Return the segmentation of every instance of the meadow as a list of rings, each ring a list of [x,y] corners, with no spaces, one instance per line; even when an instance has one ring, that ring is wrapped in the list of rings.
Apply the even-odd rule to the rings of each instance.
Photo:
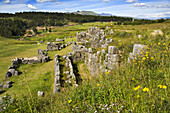
[[[168,113],[170,110],[170,92],[169,88],[170,78],[170,58],[169,54],[170,40],[170,23],[161,23],[145,25],[115,25],[111,22],[97,22],[95,23],[87,23],[80,25],[76,24],[73,26],[67,26],[51,29],[57,32],[48,33],[39,31],[44,37],[38,35],[27,39],[25,41],[21,41],[0,37],[0,81],[4,80],[5,73],[10,65],[12,58],[31,57],[36,56],[36,49],[46,49],[46,42],[51,41],[55,42],[55,38],[74,37],[66,39],[66,42],[75,41],[77,32],[84,31],[93,26],[104,28],[107,26],[114,31],[114,35],[107,35],[107,38],[113,38],[113,43],[109,45],[117,46],[119,50],[124,50],[120,67],[118,69],[107,72],[105,74],[96,76],[91,76],[86,66],[83,62],[74,62],[78,67],[78,71],[83,81],[77,88],[71,87],[64,87],[61,92],[56,95],[52,94],[54,74],[54,58],[55,54],[64,55],[72,51],[71,45],[59,51],[52,51],[48,52],[48,56],[52,59],[50,62],[39,64],[22,65],[19,69],[23,74],[9,78],[7,79],[14,82],[13,87],[0,94],[0,96],[9,95],[14,99],[14,103],[6,106],[9,108],[3,111],[5,112],[72,112],[79,113],[84,112],[88,113],[101,112],[105,113],[124,112],[145,113],[153,112]],[[127,62],[128,55],[132,50],[134,44],[143,44],[147,45],[147,53],[142,53],[145,57],[134,60],[129,64]],[[41,91],[40,90],[45,92],[45,98],[37,97],[37,91]],[[154,30],[161,30],[164,34],[153,36]],[[36,44],[40,41],[44,41],[44,43]],[[141,34],[141,38],[137,37]]]

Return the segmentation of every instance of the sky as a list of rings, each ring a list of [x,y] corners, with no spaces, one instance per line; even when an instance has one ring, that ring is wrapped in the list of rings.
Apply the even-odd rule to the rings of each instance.
[[[0,13],[9,13],[22,12],[27,11],[25,12],[32,11],[36,11],[55,12],[67,12],[86,11],[93,11],[97,13],[108,13],[117,16],[125,16],[137,18],[153,19],[157,19],[161,18],[170,17],[170,0],[0,0]]]

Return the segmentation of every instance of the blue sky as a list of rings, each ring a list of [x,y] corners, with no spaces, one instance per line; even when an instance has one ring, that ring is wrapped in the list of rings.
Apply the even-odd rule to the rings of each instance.
[[[139,18],[157,19],[159,18],[170,17],[170,0],[0,0],[0,12],[11,13],[27,11],[40,11],[59,12],[74,12],[79,10],[80,11],[93,11],[97,13],[109,13],[113,15],[120,16],[127,16]]]

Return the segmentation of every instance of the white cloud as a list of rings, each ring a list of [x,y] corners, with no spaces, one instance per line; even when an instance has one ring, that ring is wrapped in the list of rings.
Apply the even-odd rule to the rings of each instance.
[[[102,0],[105,2],[109,2],[111,0]]]
[[[60,5],[62,3],[60,2],[56,2],[56,4]]]
[[[126,0],[127,4],[128,3],[138,2],[138,0]]]
[[[149,6],[147,4],[143,3],[134,3],[136,4],[132,4],[136,7],[144,7]]]
[[[67,11],[71,11],[71,9],[66,8],[65,10]]]
[[[170,8],[170,4],[165,4],[153,5],[149,5],[145,3],[136,3],[132,5],[136,7],[140,7],[153,8]]]
[[[170,12],[164,12],[160,13],[153,13],[149,14],[139,15],[137,17],[141,18],[145,18],[152,19],[150,18],[155,19],[167,17],[170,17]]]
[[[30,4],[28,4],[28,8],[32,10],[36,10],[37,8],[34,6]]]
[[[5,1],[3,2],[8,4],[12,1],[8,0],[4,0]]]
[[[47,2],[55,2],[59,0],[35,0],[40,3]]]

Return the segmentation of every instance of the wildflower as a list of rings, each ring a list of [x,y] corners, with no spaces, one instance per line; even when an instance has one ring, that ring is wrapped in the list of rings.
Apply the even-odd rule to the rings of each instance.
[[[73,107],[77,106],[75,105],[77,104],[73,105]]]
[[[148,54],[148,52],[145,53]]]
[[[167,53],[166,49],[164,52],[165,53]]]
[[[160,45],[160,43],[157,44]]]
[[[19,110],[19,108],[18,108],[13,111],[14,112],[15,112]]]
[[[137,99],[138,98],[141,96],[137,95]]]
[[[134,78],[131,79],[134,80]]]
[[[163,88],[163,85],[158,85],[159,88]]]
[[[146,60],[145,56],[144,58],[143,56],[143,60]]]
[[[148,92],[149,90],[150,89],[145,87],[143,90],[144,92]]]
[[[132,89],[136,90],[135,91],[139,89],[141,87],[139,86],[136,87]]]
[[[159,72],[162,72],[162,70],[159,70]]]
[[[162,44],[165,45],[165,43]]]
[[[100,84],[97,84],[97,86],[100,86]]]
[[[108,72],[106,72],[106,75],[110,73]]]
[[[154,58],[155,57],[151,57],[152,61]]]
[[[162,100],[165,100],[165,98],[162,98]]]
[[[72,101],[73,100],[69,100],[68,103],[71,103]]]
[[[167,87],[168,86],[164,86],[163,84],[163,89],[166,89]]]

